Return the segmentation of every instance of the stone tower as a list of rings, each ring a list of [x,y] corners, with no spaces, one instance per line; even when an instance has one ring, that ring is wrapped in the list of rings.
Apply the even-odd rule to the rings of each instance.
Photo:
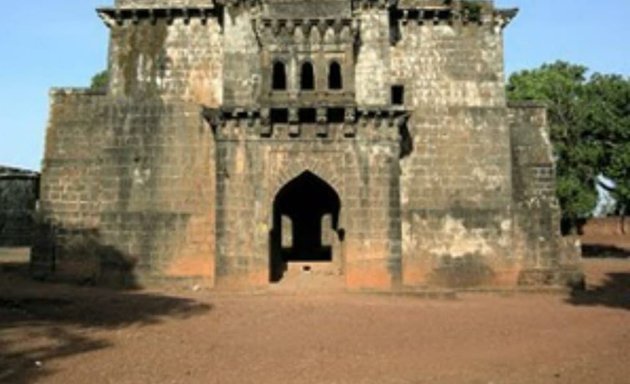
[[[148,279],[194,279],[216,288],[257,290],[281,282],[293,273],[323,274],[350,289],[393,290],[439,286],[460,287],[564,284],[579,279],[578,257],[566,249],[559,236],[554,165],[547,133],[545,108],[535,105],[508,106],[505,95],[502,32],[517,10],[496,9],[491,1],[435,0],[118,0],[115,7],[97,10],[110,30],[109,85],[106,92],[66,89],[53,89],[41,188],[42,233],[31,257],[36,274],[127,284]]]

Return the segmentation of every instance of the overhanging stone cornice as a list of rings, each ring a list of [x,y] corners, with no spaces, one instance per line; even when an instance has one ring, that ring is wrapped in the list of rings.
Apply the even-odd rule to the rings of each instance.
[[[209,18],[220,17],[220,10],[211,3],[208,6],[200,7],[105,7],[97,9],[97,13],[108,27],[119,26],[129,22],[136,24],[142,21],[147,21],[155,23],[159,20],[165,20],[170,23],[176,19],[182,19],[187,23],[192,19],[200,19],[204,24]]]
[[[491,3],[487,2],[474,3],[461,1],[455,1],[450,4],[446,4],[441,1],[427,1],[423,2],[415,1],[399,1],[392,9],[394,16],[404,24],[410,23],[425,24],[468,24],[491,25],[501,29],[505,28],[518,13],[518,9],[514,8],[502,9],[494,8]]]
[[[520,9],[516,8],[510,8],[508,9],[495,9],[494,14],[495,19],[498,26],[505,28],[517,15]]]

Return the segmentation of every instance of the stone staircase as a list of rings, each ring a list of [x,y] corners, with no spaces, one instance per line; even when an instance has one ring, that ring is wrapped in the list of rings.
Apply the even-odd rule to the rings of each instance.
[[[282,279],[278,282],[270,285],[270,291],[275,292],[298,293],[303,292],[316,293],[343,292],[345,289],[345,282],[343,273],[339,267],[331,263],[289,263],[286,270],[283,275]]]

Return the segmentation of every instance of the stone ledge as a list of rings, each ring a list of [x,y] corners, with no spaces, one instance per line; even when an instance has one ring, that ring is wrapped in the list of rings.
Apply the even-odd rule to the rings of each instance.
[[[532,100],[527,100],[523,101],[509,101],[507,104],[508,108],[517,109],[545,109],[547,108],[547,104],[545,102]]]
[[[74,95],[85,96],[106,96],[107,92],[103,90],[94,90],[89,88],[73,87],[55,87],[50,89],[49,95],[54,96],[70,96]]]

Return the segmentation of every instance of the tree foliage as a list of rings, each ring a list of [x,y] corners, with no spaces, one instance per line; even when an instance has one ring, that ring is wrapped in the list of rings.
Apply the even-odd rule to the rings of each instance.
[[[90,88],[92,90],[102,90],[107,88],[109,81],[109,74],[107,70],[104,70],[92,76]]]
[[[557,192],[565,222],[575,223],[591,215],[597,202],[596,182],[599,174],[614,180],[615,186],[611,191],[618,202],[618,210],[623,216],[630,202],[630,79],[622,76],[597,74],[587,77],[588,68],[560,61],[552,64],[546,64],[536,69],[515,73],[510,77],[507,89],[509,99],[518,101],[529,100],[541,101],[547,104],[551,137],[557,159],[558,185]]]

